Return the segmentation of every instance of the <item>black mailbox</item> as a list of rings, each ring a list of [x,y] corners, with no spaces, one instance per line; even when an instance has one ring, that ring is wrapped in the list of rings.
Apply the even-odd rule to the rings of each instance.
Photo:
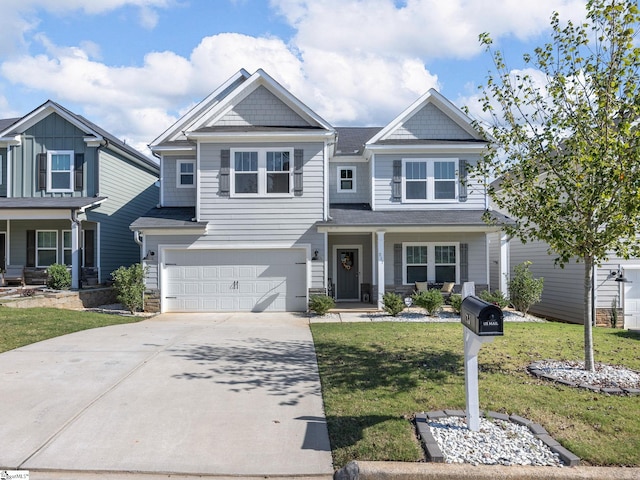
[[[503,336],[503,313],[500,308],[490,303],[486,302],[475,296],[468,296],[462,301],[461,308],[461,323],[479,336]]]

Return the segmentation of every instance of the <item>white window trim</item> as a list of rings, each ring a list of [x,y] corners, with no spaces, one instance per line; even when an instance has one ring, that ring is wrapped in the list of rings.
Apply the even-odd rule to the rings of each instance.
[[[402,203],[457,203],[459,200],[459,166],[459,162],[457,158],[402,158]],[[425,162],[427,167],[426,174],[426,199],[406,199],[406,185],[407,181],[406,174],[406,166],[407,162]],[[454,179],[446,181],[453,181],[455,186],[455,191],[454,198],[450,199],[435,199],[435,185],[434,166],[436,162],[445,162],[454,163],[455,171]]]
[[[337,166],[337,192],[342,193],[357,193],[356,182],[356,170],[357,170],[355,166]],[[341,186],[341,170],[351,170],[352,174],[352,179],[351,177],[352,185],[352,189],[343,189]]]
[[[456,276],[455,281],[458,285],[460,282],[460,242],[449,242],[443,241],[441,242],[402,242],[402,277],[403,285],[410,285],[407,281],[407,258],[406,251],[408,246],[425,246],[428,248],[427,257],[427,281],[431,283],[435,283],[436,266],[435,259],[435,246],[454,246],[456,254],[456,264],[455,262]]]
[[[195,160],[176,160],[176,188],[196,188],[196,164]],[[181,165],[188,164],[193,165],[193,173],[185,173],[185,175],[193,175],[193,184],[181,184],[181,178],[183,174],[181,171]]]
[[[293,180],[294,166],[294,148],[237,148],[230,150],[230,197],[241,198],[245,197],[252,198],[260,197],[277,198],[289,198],[294,196],[294,184]],[[258,189],[257,193],[235,193],[235,152],[257,152],[258,160]],[[267,193],[267,152],[289,152],[289,193]]]
[[[54,248],[46,247],[39,247],[38,242],[39,237],[39,233],[51,233],[51,232],[55,233],[56,244],[55,247],[55,257],[56,259],[54,263],[58,263],[58,240],[59,242],[58,235],[58,230],[36,230],[35,248],[36,250],[36,268],[45,268],[50,265],[41,265],[39,261],[40,259],[39,252],[41,251],[39,250],[50,251],[54,250]]]
[[[69,230],[62,230],[62,262],[64,262],[65,254],[66,250],[70,252],[71,260],[73,261],[72,255],[73,249],[71,245],[68,249],[65,247],[64,240],[65,233],[67,233],[71,236],[73,231]],[[71,266],[71,264],[64,264],[67,266]],[[72,242],[72,238],[70,238],[71,243]]]
[[[52,150],[47,152],[47,192],[74,192],[74,150],[62,150],[54,151]],[[51,164],[53,155],[63,155],[68,154],[70,158],[69,183],[69,188],[61,189],[56,189],[52,188],[52,166]]]

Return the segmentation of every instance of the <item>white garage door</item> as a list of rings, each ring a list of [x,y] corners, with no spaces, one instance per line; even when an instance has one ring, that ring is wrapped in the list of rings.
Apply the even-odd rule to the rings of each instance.
[[[307,311],[306,252],[298,248],[286,250],[168,250],[164,252],[163,273],[163,291],[164,311],[179,312],[250,311]]]
[[[640,330],[640,270],[634,269],[626,269],[624,272],[625,277],[631,282],[627,283],[624,283],[624,323],[626,329]]]

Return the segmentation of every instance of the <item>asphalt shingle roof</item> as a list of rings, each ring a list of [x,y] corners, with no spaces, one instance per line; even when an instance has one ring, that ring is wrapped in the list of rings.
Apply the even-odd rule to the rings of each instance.
[[[365,143],[376,135],[383,127],[336,127],[336,131],[338,132],[338,139],[336,149],[336,155],[360,155],[363,151]]]
[[[12,198],[0,198],[0,210],[5,209],[20,209],[24,208],[37,209],[59,209],[63,208],[76,209],[84,208],[104,200],[108,197],[14,197]]]
[[[201,229],[206,227],[207,222],[196,222],[192,220],[195,218],[195,207],[165,207],[157,208],[157,207],[150,210],[142,216],[137,219],[130,225],[130,229],[137,230],[148,228],[197,228]]]

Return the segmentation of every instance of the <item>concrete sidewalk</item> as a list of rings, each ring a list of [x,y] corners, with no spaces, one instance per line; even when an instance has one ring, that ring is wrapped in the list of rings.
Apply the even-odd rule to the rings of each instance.
[[[261,314],[165,314],[139,323],[88,330],[27,346],[0,355],[0,470],[29,470],[31,479],[91,478],[93,472],[103,479],[109,471],[112,478],[161,478],[189,475],[217,476],[331,478],[333,470],[313,343],[306,318],[290,314]]]

